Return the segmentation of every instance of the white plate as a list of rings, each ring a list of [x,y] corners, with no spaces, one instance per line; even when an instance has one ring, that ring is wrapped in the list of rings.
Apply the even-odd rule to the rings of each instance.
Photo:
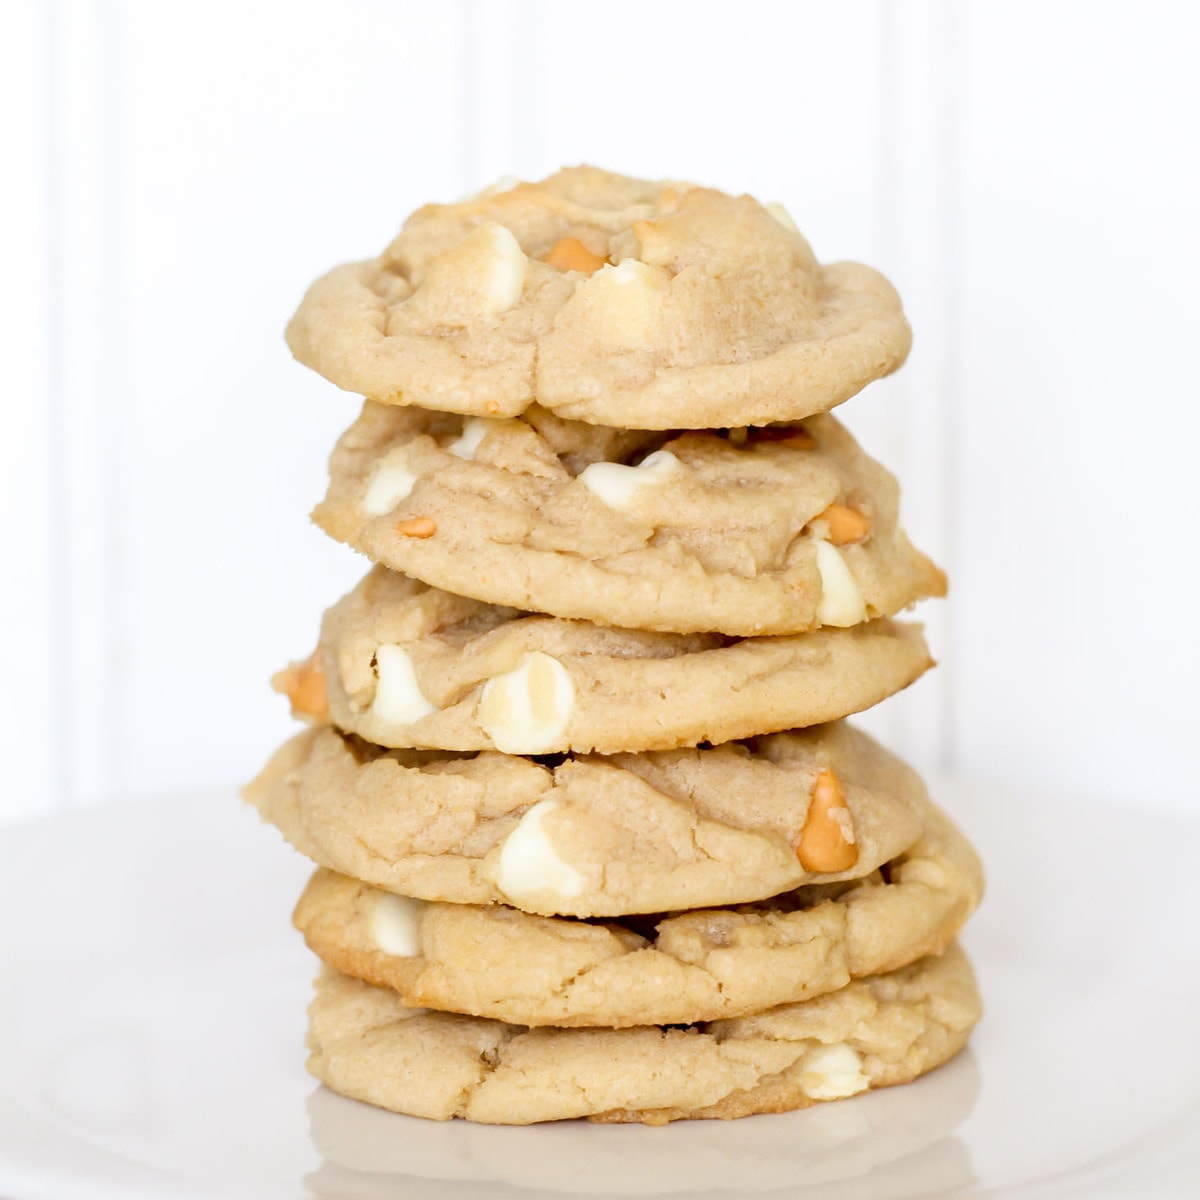
[[[991,1197],[1169,1200],[1200,1197],[1200,942],[1197,937],[1200,824],[1178,818],[1058,805],[960,785],[939,792],[984,850],[991,893],[965,940],[978,966],[988,1012],[967,1053],[915,1084],[794,1113],[731,1122],[685,1122],[660,1129],[572,1124],[512,1129],[426,1122],[379,1112],[318,1089],[302,1070],[304,1013],[312,964],[287,920],[308,868],[229,796],[195,804],[112,810],[11,829],[0,835],[0,1191],[5,1200],[273,1200],[383,1198],[466,1200],[559,1196],[850,1198]]]

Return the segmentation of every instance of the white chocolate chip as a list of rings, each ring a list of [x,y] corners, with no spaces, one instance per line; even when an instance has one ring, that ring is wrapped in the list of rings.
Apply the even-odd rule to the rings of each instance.
[[[436,711],[436,706],[432,705],[421,692],[410,655],[402,646],[391,644],[379,645],[375,655],[377,683],[374,699],[371,708],[374,715],[388,724],[409,725]]]
[[[936,891],[941,891],[950,886],[947,870],[934,860],[914,858],[904,861],[892,876],[905,884],[917,883]]]
[[[487,228],[490,241],[489,286],[486,295],[487,304],[486,311],[494,314],[506,311],[519,301],[524,285],[528,261],[515,236],[503,225],[495,224]]]
[[[636,466],[605,462],[591,463],[578,477],[579,481],[608,506],[626,512],[636,504],[644,489],[660,487],[683,472],[683,465],[674,454],[666,450],[660,450],[652,453]]]
[[[483,199],[495,196],[511,190],[519,185],[521,181],[518,177],[510,175],[504,175],[491,184],[475,193],[470,195],[465,199]]]
[[[822,594],[817,609],[817,617],[822,625],[846,627],[858,624],[866,618],[866,605],[860,588],[839,550],[827,541],[816,540],[816,561],[821,580]]]
[[[469,233],[458,245],[434,258],[429,264],[424,278],[407,303],[434,320],[460,325],[464,317],[499,314],[508,310],[520,299],[529,262],[512,232],[498,222],[484,222]]]
[[[361,503],[365,512],[373,516],[383,515],[392,511],[409,496],[419,477],[409,470],[406,460],[407,447],[397,447],[384,456],[370,480]]]
[[[501,752],[511,754],[536,754],[565,749],[563,738],[573,712],[576,690],[569,673],[559,661],[539,650],[526,655],[518,668],[488,680],[483,689],[476,714],[479,725]]]
[[[501,847],[496,878],[496,887],[509,898],[517,902],[535,893],[548,891],[564,897],[578,896],[583,890],[583,879],[578,871],[558,855],[543,826],[545,816],[560,806],[556,800],[543,800],[531,806]]]
[[[856,841],[856,832],[851,811],[845,806],[835,806],[826,810],[826,815],[836,825],[843,840],[847,845],[854,845]]]
[[[465,460],[472,460],[476,450],[487,435],[493,423],[485,418],[471,417],[464,424],[461,434],[446,447],[449,453]]]
[[[623,287],[635,291],[643,287],[651,287],[659,277],[659,272],[649,265],[635,258],[623,258],[618,264],[603,268],[608,272],[607,280],[610,285]]]
[[[376,946],[386,954],[400,957],[412,957],[420,954],[420,917],[423,904],[418,900],[390,893],[379,896],[372,908],[370,918],[370,935]]]
[[[792,233],[799,233],[798,227],[788,211],[783,205],[777,202],[769,202],[764,205],[765,208],[777,222]]]
[[[863,1073],[861,1056],[850,1046],[843,1043],[819,1047],[809,1054],[803,1065],[800,1080],[801,1088],[808,1097],[814,1100],[828,1100],[844,1098],[861,1092],[869,1086],[869,1078]]]
[[[644,341],[648,331],[658,320],[664,290],[669,277],[665,269],[653,266],[634,258],[626,258],[616,265],[606,265],[578,285],[577,294],[587,299],[595,331],[618,345],[635,345]]]

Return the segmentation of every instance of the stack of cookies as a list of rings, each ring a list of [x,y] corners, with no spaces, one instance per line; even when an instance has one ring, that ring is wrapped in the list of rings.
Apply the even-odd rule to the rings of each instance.
[[[827,411],[902,363],[911,338],[895,292],[877,272],[858,264],[819,265],[784,209],[690,185],[649,183],[580,167],[416,212],[380,258],[336,268],[312,287],[287,331],[296,357],[367,402],[334,451],[317,524],[375,564],[358,586],[325,614],[316,651],[275,679],[309,727],[280,748],[246,795],[317,866],[294,919],[322,963],[309,1021],[310,1071],[336,1091],[403,1113],[505,1124],[572,1118],[655,1123],[790,1109],[912,1079],[955,1054],[981,1012],[972,972],[954,940],[983,890],[978,858],[911,769],[843,720],[910,684],[932,664],[920,628],[892,615],[946,588],[943,575],[900,531],[896,483]]]

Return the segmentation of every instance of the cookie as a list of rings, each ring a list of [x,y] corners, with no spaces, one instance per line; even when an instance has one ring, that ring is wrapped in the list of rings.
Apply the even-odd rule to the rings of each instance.
[[[496,604],[632,629],[756,636],[800,633],[823,625],[845,627],[896,613],[925,597],[945,594],[945,575],[912,546],[899,526],[896,479],[866,455],[834,417],[814,417],[801,426],[597,438],[588,427],[547,419],[541,411],[510,420],[474,420],[368,403],[331,455],[329,492],[312,516],[324,530],[374,561],[453,593]]]
[[[944,953],[887,974],[854,981],[833,993],[750,1016],[680,1027],[644,1026],[618,1030],[535,1028],[405,1006],[396,993],[323,968],[309,1013],[309,1071],[335,1091],[395,1111],[442,1120],[458,1116],[483,1123],[520,1124],[585,1117],[602,1121],[659,1124],[683,1118],[743,1116],[758,1112],[779,1112],[908,1081],[950,1059],[962,1046],[982,1011],[973,973],[963,953],[954,945]]]
[[[741,1016],[842,988],[853,978],[884,973],[946,948],[979,902],[984,882],[977,855],[947,816],[931,806],[923,833],[914,845],[867,878],[836,885],[811,885],[761,903],[730,910],[698,910],[656,918],[604,923],[530,915],[508,907],[429,903],[395,895],[321,868],[305,889],[292,918],[309,946],[328,966],[369,983],[394,988],[404,1003],[527,1025],[627,1027],[637,1025],[689,1023]]]
[[[332,723],[377,745],[469,751],[493,748],[516,754],[637,751],[713,743],[832,721],[869,707],[906,686],[933,664],[919,627],[881,619],[847,629],[829,628],[787,637],[733,640],[717,634],[670,634],[614,629],[583,622],[531,615],[458,597],[386,569],[375,568],[325,615],[317,654],[280,672],[273,681],[301,718]]]
[[[337,267],[312,285],[286,331],[294,356],[339,386],[385,403],[484,416],[517,416],[534,402],[574,419],[615,427],[659,429],[758,424],[798,419],[829,409],[904,362],[912,337],[894,289],[876,270],[852,262],[821,266],[783,209],[692,185],[649,183],[582,167],[455,204],[426,206],[412,215],[394,242],[378,258]]]
[[[288,841],[317,864],[404,896],[463,904],[506,904],[530,913],[584,917],[653,913],[758,901],[808,884],[862,878],[902,853],[919,837],[929,801],[918,775],[860,731],[840,723],[714,747],[544,761],[486,751],[471,756],[399,749],[386,752],[324,726],[303,732],[280,749],[244,794]]]
[[[639,1125],[609,1125],[602,1131],[588,1122],[568,1121],[522,1127],[477,1125],[462,1121],[397,1120],[391,1112],[350,1102],[323,1086],[312,1089],[306,1101],[310,1138],[322,1164],[305,1178],[314,1195],[328,1200],[388,1200],[419,1195],[422,1200],[508,1200],[592,1195],[717,1200],[796,1200],[848,1200],[863,1196],[863,1180],[870,1178],[870,1200],[909,1200],[928,1193],[931,1177],[948,1197],[977,1183],[978,1173],[964,1144],[954,1134],[974,1110],[982,1083],[976,1056],[966,1052],[917,1088],[889,1088],[873,1092],[868,1102],[851,1105],[820,1105],[798,1120],[788,1112],[748,1122],[678,1122],[666,1139]]]

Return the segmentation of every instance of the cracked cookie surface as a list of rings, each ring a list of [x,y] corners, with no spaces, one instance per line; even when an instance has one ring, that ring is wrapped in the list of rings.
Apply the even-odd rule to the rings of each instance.
[[[874,1092],[871,1103],[816,1111],[811,1119],[753,1122],[680,1122],[672,1126],[668,1154],[661,1138],[638,1136],[637,1130],[597,1137],[590,1122],[569,1121],[520,1127],[443,1121],[395,1121],[386,1110],[346,1104],[328,1088],[313,1088],[306,1101],[312,1143],[323,1163],[308,1181],[317,1197],[362,1200],[396,1200],[396,1188],[430,1186],[441,1200],[498,1200],[506,1186],[514,1196],[560,1198],[579,1193],[580,1181],[596,1180],[601,1190],[620,1178],[654,1200],[715,1200],[720,1197],[783,1199],[803,1181],[804,1200],[849,1200],[845,1191],[867,1176],[887,1179],[886,1188],[870,1200],[908,1200],[928,1190],[929,1153],[938,1156],[938,1187],[970,1189],[977,1177],[965,1146],[953,1136],[977,1105],[982,1081],[977,1059],[967,1055],[922,1092],[916,1104],[908,1089],[889,1088]]]
[[[454,204],[425,206],[414,213],[382,256],[337,267],[313,284],[286,330],[294,356],[339,386],[385,403],[486,416],[515,416],[535,402],[575,419],[624,428],[700,428],[798,419],[829,409],[902,364],[912,338],[895,291],[879,272],[857,263],[820,264],[783,210],[707,188],[635,180],[585,166]]]
[[[244,795],[295,847],[319,865],[401,895],[464,904],[504,904],[537,914],[588,917],[661,912],[758,901],[803,885],[864,877],[899,855],[919,837],[929,797],[916,773],[863,733],[842,722],[709,748],[541,760],[486,751],[473,755],[381,750],[322,726],[303,732],[279,749]],[[816,827],[853,839],[852,856],[825,865],[805,849]],[[813,800],[822,780],[835,772],[843,795],[831,822]]]
[[[880,619],[847,629],[827,628],[789,637],[734,639],[714,634],[685,635],[614,629],[585,622],[533,615],[449,594],[378,566],[324,615],[317,654],[278,673],[273,683],[291,700],[295,715],[332,724],[378,745],[467,751],[497,748],[512,753],[640,751],[712,743],[833,721],[870,707],[912,682],[932,664],[919,627]],[[525,668],[533,656],[546,656],[566,672],[566,687]],[[538,703],[549,707],[538,720]]]
[[[486,1123],[519,1124],[584,1117],[599,1121],[659,1124],[682,1118],[733,1118],[757,1112],[779,1112],[908,1081],[944,1062],[960,1050],[982,1010],[971,966],[956,945],[944,952],[893,972],[854,981],[838,991],[750,1016],[685,1027],[640,1026],[620,1030],[531,1028],[486,1019],[406,1007],[393,990],[371,986],[323,967],[309,1014],[309,1071],[335,1091],[394,1111],[443,1120],[458,1117]]]
[[[977,855],[948,817],[931,805],[919,840],[868,878],[832,885],[813,885],[740,909],[705,909],[623,923],[603,923],[530,915],[508,907],[430,903],[399,897],[322,868],[306,887],[292,919],[311,949],[330,967],[368,983],[394,988],[403,1003],[530,1025],[626,1027],[636,1025],[691,1023],[740,1016],[837,990],[853,979],[890,971],[946,949],[981,898],[984,880]]]
[[[894,477],[865,453],[834,417],[815,417],[799,426],[657,434],[595,429],[536,410],[519,419],[467,421],[445,414],[367,404],[331,455],[329,491],[312,515],[321,528],[378,563],[450,592],[505,606],[632,629],[751,636],[793,634],[824,626],[848,627],[898,612],[923,598],[945,594],[945,576],[908,541],[898,522],[898,489]]]

